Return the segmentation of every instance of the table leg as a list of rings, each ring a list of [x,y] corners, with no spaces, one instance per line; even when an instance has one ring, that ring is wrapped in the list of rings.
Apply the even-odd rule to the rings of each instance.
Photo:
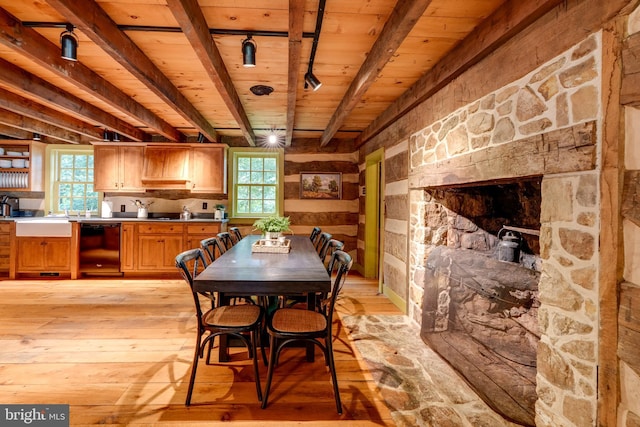
[[[230,360],[228,350],[228,334],[223,334],[218,336],[218,342],[219,350],[218,348],[219,358],[219,362],[227,362]],[[225,297],[223,293],[219,293],[218,297],[219,305],[225,305],[230,303],[230,297]]]
[[[306,358],[308,362],[314,362],[315,345],[311,343],[306,343]],[[307,310],[315,310],[316,302],[316,292],[311,292],[307,294]]]

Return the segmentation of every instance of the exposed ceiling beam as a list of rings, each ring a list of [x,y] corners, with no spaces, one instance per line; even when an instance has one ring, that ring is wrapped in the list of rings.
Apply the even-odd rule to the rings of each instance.
[[[94,139],[102,139],[102,133],[99,128],[46,106],[18,95],[5,89],[0,88],[0,107],[18,114],[32,118],[78,134],[82,134]]]
[[[238,124],[245,138],[251,146],[256,146],[256,137],[243,106],[219,51],[210,34],[206,20],[197,0],[166,0],[168,5],[201,62],[229,110]]]
[[[117,118],[57,87],[34,75],[27,72],[7,61],[0,59],[0,84],[21,92],[28,93],[40,102],[45,104],[54,105],[62,110],[97,126],[101,126],[117,132],[135,141],[144,141],[150,138],[148,134],[132,125]]]
[[[328,144],[369,88],[375,81],[381,71],[418,21],[432,0],[399,0],[384,26],[380,34],[338,106],[321,137],[320,145],[324,146]]]
[[[0,135],[2,136],[14,138],[24,140],[32,139],[34,133],[3,124],[0,124]]]
[[[175,141],[184,139],[182,133],[150,111],[93,71],[80,62],[71,62],[60,58],[60,48],[39,34],[33,29],[23,26],[17,18],[0,8],[0,43],[23,55],[46,69],[55,73],[69,82],[90,93],[97,98],[124,113],[135,118],[150,128],[169,139]]]
[[[295,113],[300,69],[302,45],[305,0],[289,0],[289,38],[288,61],[288,81],[285,140],[285,146],[290,146],[292,141],[295,122]]]
[[[34,133],[39,133],[64,142],[66,143],[77,144],[81,143],[81,139],[79,134],[71,132],[26,116],[11,111],[5,110],[0,108],[0,123],[9,126]]]
[[[467,36],[464,40],[407,90],[379,116],[373,121],[368,126],[357,139],[356,145],[360,146],[439,90],[458,76],[485,57],[536,20],[566,0],[508,0],[489,17],[481,22],[478,27]]]
[[[69,20],[95,43],[127,70],[133,74],[138,80],[194,126],[211,141],[217,141],[217,134],[214,128],[205,118],[187,99],[178,89],[126,34],[119,29],[116,24],[94,0],[86,0],[82,2],[82,6],[78,7],[77,0],[47,0],[48,3]]]

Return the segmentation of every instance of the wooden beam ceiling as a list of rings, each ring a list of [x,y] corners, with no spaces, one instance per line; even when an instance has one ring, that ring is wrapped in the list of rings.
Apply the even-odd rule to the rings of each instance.
[[[293,131],[295,124],[295,115],[297,95],[297,90],[299,82],[303,33],[304,13],[304,0],[289,0],[289,38],[288,61],[288,91],[287,93],[285,146],[290,146],[293,138]]]
[[[17,139],[27,140],[33,138],[33,133],[29,131],[26,131],[22,129],[12,127],[4,124],[0,124],[0,134],[5,136]]]
[[[529,25],[544,14],[550,11],[565,0],[530,0],[526,1],[510,0],[505,3],[486,19],[443,59],[427,72],[380,115],[368,125],[357,139],[356,145],[360,146],[380,132],[454,79]]]
[[[75,133],[41,121],[4,109],[0,109],[0,123],[12,127],[34,133],[39,133],[66,143],[74,144],[78,144],[82,142],[79,134]]]
[[[431,2],[433,0],[399,0],[363,64],[349,86],[345,94],[330,120],[320,140],[320,145],[324,146],[328,144],[336,133],[342,126],[346,118],[356,106],[362,97],[367,91],[391,57],[413,28]]]
[[[40,78],[23,70],[7,61],[0,59],[0,84],[7,86],[20,92],[26,93],[43,103],[52,105],[72,115],[99,126],[115,130],[119,133],[135,141],[144,141],[149,139],[148,135],[143,131],[107,113],[95,106],[78,98],[67,92],[62,90]]]
[[[94,0],[84,0],[79,8],[76,0],[47,0],[48,3],[77,27],[95,43],[132,74],[149,89],[194,126],[211,141],[217,141],[217,135],[215,129],[178,89],[126,34],[119,29],[116,24]]]
[[[0,9],[0,43],[12,49],[48,70],[53,72],[86,91],[111,106],[135,118],[160,134],[173,141],[184,140],[183,134],[168,123],[138,103],[115,86],[80,62],[70,62],[61,58],[59,47],[52,43],[32,29],[24,26],[20,21],[3,9]]]
[[[204,67],[209,77],[218,90],[225,104],[237,122],[245,138],[251,147],[256,145],[256,137],[243,106],[220,53],[211,36],[208,25],[197,0],[166,0],[168,5]]]

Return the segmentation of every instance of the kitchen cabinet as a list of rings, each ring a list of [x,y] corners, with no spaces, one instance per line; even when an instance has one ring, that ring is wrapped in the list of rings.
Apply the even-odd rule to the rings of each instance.
[[[120,253],[121,267],[121,272],[128,272],[135,271],[135,255],[134,251],[135,245],[135,225],[132,224],[125,223],[121,225]]]
[[[17,262],[16,269],[17,273],[53,273],[66,274],[71,272],[71,238],[67,237],[17,237],[16,242]]]
[[[10,263],[10,252],[11,230],[11,222],[7,221],[2,221],[0,224],[0,275],[7,275],[9,271]]]
[[[209,193],[226,194],[227,190],[226,180],[227,174],[226,166],[227,148],[225,145],[203,145],[192,147],[191,151],[190,184],[190,190],[194,193]]]
[[[189,178],[189,160],[191,148],[186,144],[182,146],[146,146],[144,153],[144,161],[142,179],[143,184],[148,188],[161,189],[187,189]]]
[[[199,248],[201,240],[215,236],[219,233],[227,230],[227,222],[223,223],[206,223],[190,224],[186,225],[186,245],[185,250],[195,248]]]
[[[145,191],[141,178],[143,163],[144,145],[100,145],[94,144],[94,188],[98,191]]]
[[[175,261],[175,257],[184,250],[184,226],[182,223],[178,224],[163,224],[151,222],[137,225],[137,249],[136,253],[137,257],[136,267],[137,271],[170,272],[176,272]]]
[[[0,190],[7,191],[44,191],[44,164],[45,144],[34,141],[8,140],[0,140]]]

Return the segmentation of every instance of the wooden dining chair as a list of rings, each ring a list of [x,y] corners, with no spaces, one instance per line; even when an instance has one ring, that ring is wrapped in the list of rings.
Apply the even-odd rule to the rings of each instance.
[[[315,246],[315,248],[319,255],[324,248],[324,246],[328,244],[329,240],[331,240],[332,236],[331,234],[326,232],[321,232]]]
[[[207,259],[209,263],[214,261],[218,257],[224,253],[225,251],[221,245],[221,244],[217,237],[209,237],[211,238],[204,239],[200,241],[200,245],[203,250],[207,256]]]
[[[197,336],[185,406],[190,406],[199,358],[203,358],[205,346],[210,345],[207,355],[206,364],[210,364],[211,344],[216,336],[229,335],[239,338],[247,348],[249,356],[252,360],[253,364],[255,381],[258,400],[262,400],[257,354],[258,338],[261,334],[264,311],[260,305],[252,304],[228,305],[220,305],[204,311],[200,302],[201,297],[212,299],[213,295],[206,292],[197,292],[194,288],[194,278],[207,267],[204,251],[200,248],[185,251],[176,256],[175,263],[191,290],[194,300],[197,319]]]
[[[320,251],[319,254],[321,260],[325,265],[327,256],[331,256],[336,250],[344,250],[344,243],[338,240],[334,239],[329,239],[329,240]]]
[[[310,234],[310,239],[314,246],[315,247],[318,238],[321,232],[321,228],[317,226],[315,226],[312,230]]]
[[[315,311],[290,308],[277,308],[267,320],[267,332],[270,337],[270,355],[268,367],[267,380],[261,407],[266,409],[274,372],[281,350],[290,343],[297,341],[311,342],[323,351],[326,363],[330,370],[337,410],[338,414],[342,414],[342,409],[333,352],[333,317],[336,300],[342,288],[347,275],[352,265],[352,259],[348,253],[338,250],[333,253],[329,264],[332,272],[336,273],[330,294]]]
[[[224,247],[225,251],[230,249],[230,248],[234,246],[234,242],[229,232],[221,232],[217,234],[218,239],[219,239]]]
[[[228,229],[228,233],[229,232],[233,240],[235,240],[234,244],[237,244],[243,237],[239,228],[237,227],[231,227],[229,228]]]

